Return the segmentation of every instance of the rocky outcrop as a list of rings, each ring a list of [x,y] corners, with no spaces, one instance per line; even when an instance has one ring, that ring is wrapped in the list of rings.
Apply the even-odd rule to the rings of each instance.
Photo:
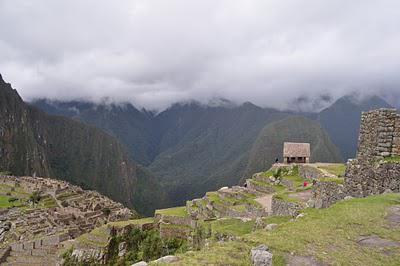
[[[250,253],[251,257],[252,265],[255,266],[272,266],[273,253],[270,253],[268,246],[262,245],[252,249]]]

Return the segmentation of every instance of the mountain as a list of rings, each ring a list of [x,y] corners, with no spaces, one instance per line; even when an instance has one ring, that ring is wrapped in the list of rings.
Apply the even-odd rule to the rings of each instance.
[[[96,127],[100,128],[121,141],[125,146],[133,160],[145,166],[150,164],[154,159],[157,153],[157,140],[156,133],[153,129],[152,122],[153,114],[145,111],[140,111],[130,104],[95,104],[87,102],[73,101],[69,102],[51,101],[42,99],[31,103],[35,106],[50,114],[64,116],[79,120]]]
[[[232,108],[203,106],[193,103],[184,105],[180,104],[174,106],[161,113],[155,118],[161,135],[160,141],[159,154],[149,168],[160,180],[163,185],[170,193],[172,201],[177,204],[193,196],[201,196],[204,192],[216,189],[222,186],[237,184],[244,173],[245,168],[248,158],[248,153],[258,133],[265,124],[286,117],[285,113],[264,109],[248,103]]]
[[[360,124],[360,120],[361,112],[381,108],[392,108],[389,104],[381,98],[376,96],[370,97],[365,99],[359,100],[352,96],[346,96],[339,99],[329,107],[323,110],[317,115],[317,119],[325,130],[327,131],[333,142],[339,149],[344,159],[354,158],[356,154]]]
[[[286,118],[266,125],[258,135],[250,151],[249,160],[247,164],[245,176],[249,176],[253,173],[259,172],[264,170],[274,163],[275,158],[278,158],[282,163],[283,159],[282,152],[283,148],[283,144],[285,141],[292,142],[305,142],[311,144],[311,155],[310,162],[339,162],[343,160],[337,147],[333,144],[325,130],[316,122],[304,117],[298,116],[290,116]]]
[[[164,201],[163,192],[147,170],[131,160],[124,147],[114,138],[101,130],[78,121],[63,117],[49,115],[40,110],[24,103],[16,91],[12,89],[11,85],[4,82],[0,75],[0,169],[16,175],[32,175],[53,177],[96,190],[130,207],[134,207],[139,213],[149,214]]]
[[[157,177],[158,181],[168,194],[172,205],[182,204],[187,199],[200,196],[207,191],[214,190],[223,186],[237,184],[245,175],[249,175],[248,169],[250,152],[261,130],[270,123],[281,120],[293,114],[273,109],[261,108],[248,102],[238,106],[224,101],[224,105],[205,105],[195,102],[176,104],[156,115],[134,108],[131,104],[119,105],[106,105],[102,104],[90,106],[86,103],[66,103],[43,101],[38,101],[33,103],[37,106],[54,114],[63,114],[85,122],[103,129],[119,139],[128,149],[133,157],[144,165]],[[330,159],[340,162],[340,156],[325,155]],[[277,154],[264,155],[268,158],[268,162],[272,162]],[[269,168],[270,164],[265,164],[265,168]]]

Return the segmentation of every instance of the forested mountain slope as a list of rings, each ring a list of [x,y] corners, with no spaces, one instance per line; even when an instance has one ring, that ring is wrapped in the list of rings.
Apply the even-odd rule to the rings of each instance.
[[[10,84],[6,83],[0,77],[0,169],[16,175],[31,175],[55,177],[96,190],[143,213],[149,213],[161,203],[166,203],[162,192],[152,176],[142,167],[131,160],[125,150],[117,140],[97,128],[67,118],[49,115],[24,103],[16,91],[12,89]]]

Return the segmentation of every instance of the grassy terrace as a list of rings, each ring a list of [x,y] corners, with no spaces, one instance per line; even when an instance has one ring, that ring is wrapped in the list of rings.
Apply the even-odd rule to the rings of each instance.
[[[239,236],[241,236],[247,234],[251,232],[255,222],[256,221],[252,220],[247,222],[243,222],[239,219],[233,218],[225,218],[227,219],[222,219],[209,222],[205,222],[205,224],[210,224],[211,228],[213,234],[218,233],[226,235]]]
[[[385,162],[392,163],[400,163],[400,156],[391,156],[389,157],[385,157],[384,160]]]
[[[178,207],[170,208],[166,209],[156,210],[155,214],[157,215],[158,214],[164,215],[177,216],[184,217],[188,215],[186,211],[186,207],[184,206],[180,207]]]
[[[348,200],[340,202],[326,209],[308,209],[304,211],[305,217],[292,222],[286,217],[267,217],[267,222],[272,223],[276,222],[280,224],[276,230],[272,231],[259,230],[249,233],[247,226],[238,226],[246,229],[235,231],[235,221],[226,220],[214,226],[238,235],[242,234],[243,241],[231,241],[222,243],[212,242],[209,247],[197,252],[191,252],[180,255],[181,259],[176,265],[249,265],[249,254],[252,247],[261,244],[265,244],[271,248],[274,254],[274,266],[285,265],[286,255],[292,252],[297,256],[311,256],[322,262],[332,265],[399,265],[400,257],[400,247],[385,248],[384,250],[374,247],[363,247],[356,243],[361,236],[376,235],[385,239],[400,241],[400,230],[389,226],[385,217],[387,213],[387,206],[400,204],[400,194],[387,194],[365,198]]]
[[[152,217],[147,217],[149,218],[136,219],[132,220],[122,221],[112,222],[108,223],[108,225],[118,227],[122,227],[130,225],[139,225],[143,224],[152,223],[154,222],[154,218]]]
[[[339,176],[343,176],[345,172],[346,166],[345,164],[331,164],[327,165],[322,165],[317,167],[319,168],[326,171],[339,177]]]

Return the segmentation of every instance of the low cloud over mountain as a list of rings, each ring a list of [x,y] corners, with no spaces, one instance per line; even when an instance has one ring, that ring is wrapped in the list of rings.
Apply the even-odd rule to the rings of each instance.
[[[194,99],[206,102],[213,98],[224,98],[237,102],[250,101],[262,106],[308,110],[321,109],[339,97],[351,93],[358,95],[378,94],[384,96],[393,105],[399,105],[400,36],[398,32],[400,2],[395,0],[309,1],[267,0],[241,1],[219,0],[190,1],[184,0],[122,0],[118,1],[90,0],[56,1],[46,0],[27,2],[22,0],[0,1],[0,71],[6,80],[14,84],[25,100],[44,97],[62,100],[81,99],[96,101],[106,98],[111,101],[129,101],[135,105],[155,109],[163,109],[174,102]]]

